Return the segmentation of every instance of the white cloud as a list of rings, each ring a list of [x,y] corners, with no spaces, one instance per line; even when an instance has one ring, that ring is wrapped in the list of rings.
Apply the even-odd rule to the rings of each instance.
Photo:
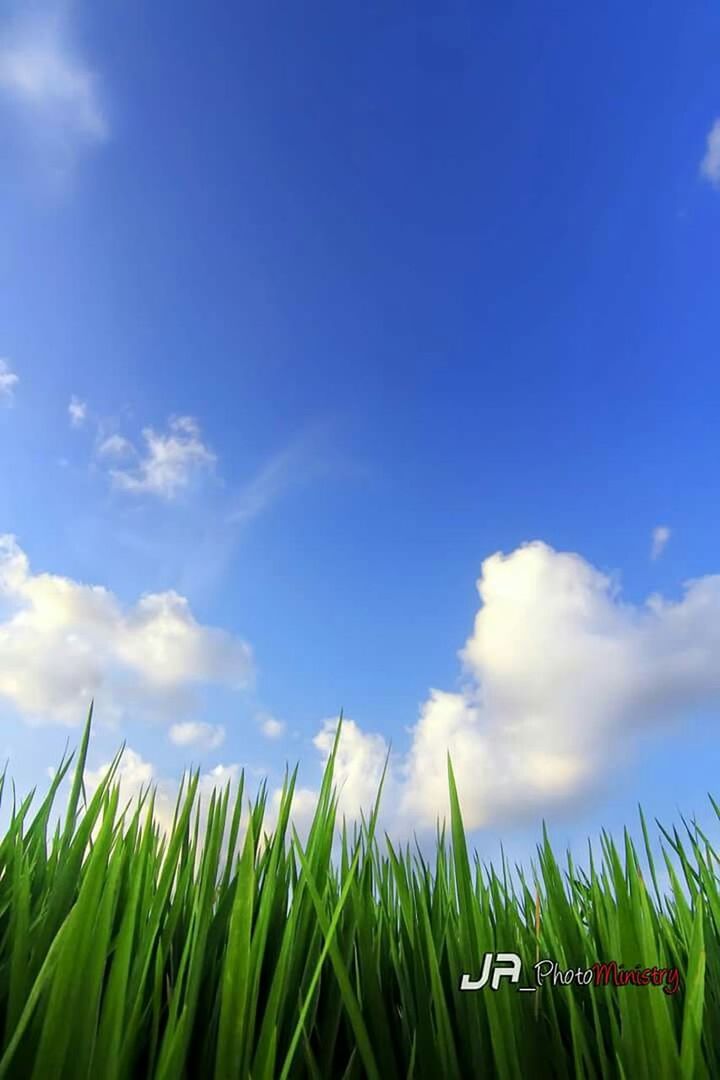
[[[10,369],[9,363],[6,359],[0,358],[0,400],[10,404],[14,397],[14,391],[19,381],[19,376]]]
[[[68,406],[68,413],[70,421],[72,427],[81,427],[84,423],[87,417],[87,403],[73,395]]]
[[[170,833],[179,789],[179,781],[158,775],[156,768],[133,749],[125,747],[114,780],[120,787],[120,805],[122,809],[132,800],[133,806],[140,795],[150,787],[155,788],[155,820],[163,832]],[[240,765],[233,764],[228,766],[218,765],[212,770],[200,775],[196,800],[200,798],[200,836],[204,835],[208,806],[213,790],[221,791],[229,783],[232,797],[233,791],[237,791],[240,771]],[[105,762],[95,769],[86,769],[85,778],[86,791],[89,799],[107,774],[111,762]],[[182,791],[187,792],[187,781]]]
[[[151,786],[155,792],[154,818],[162,833],[169,834],[172,826],[181,781],[158,774],[156,768],[133,749],[126,746],[112,782],[119,784],[121,810],[130,803],[134,809],[137,798]],[[241,773],[245,773],[243,806],[235,852],[242,850],[248,821],[247,802],[255,800],[250,779],[259,777],[259,770],[233,763],[228,765],[220,764],[208,771],[200,774],[191,819],[193,823],[199,806],[198,833],[201,844],[206,834],[209,805],[213,794],[220,795],[229,788],[229,806],[225,833],[220,854],[220,867],[224,866],[228,855],[229,827],[239,788]],[[291,807],[291,819],[302,839],[307,836],[316,805],[317,793],[309,789],[296,787]],[[280,806],[281,789],[277,788],[269,796],[263,823],[263,833],[271,834],[275,826]],[[97,768],[85,770],[85,786],[89,800],[110,768],[110,762],[105,762]],[[182,806],[188,787],[188,773],[184,777]]]
[[[446,754],[451,753],[466,824],[470,828],[536,818],[557,807],[569,807],[586,798],[616,764],[624,765],[633,754],[638,740],[695,708],[720,703],[720,574],[688,582],[682,599],[673,603],[654,596],[641,606],[624,603],[614,582],[576,554],[560,553],[537,541],[506,555],[498,553],[485,560],[478,586],[481,604],[472,633],[460,655],[467,681],[460,693],[432,690],[411,733],[411,744],[406,754],[392,758],[383,804],[385,817],[399,831],[428,828],[448,813]],[[343,803],[347,813],[371,806],[387,747],[381,736],[365,734],[357,725],[346,722],[339,746],[338,779],[344,783]],[[327,757],[334,722],[326,722],[315,742]]]
[[[263,735],[270,739],[275,739],[279,738],[285,733],[286,727],[285,723],[276,719],[272,715],[265,713],[260,713],[257,718]]]
[[[200,722],[187,721],[180,723],[173,724],[169,731],[170,740],[177,746],[196,746],[200,748],[210,750],[218,748],[225,740],[225,730],[223,726]]]
[[[335,762],[334,781],[338,794],[336,825],[340,828],[344,816],[349,822],[360,819],[360,811],[369,812],[374,806],[389,746],[381,736],[363,732],[357,724],[345,718]],[[297,785],[294,791],[290,814],[290,818],[302,842],[306,840],[318,803],[319,789]],[[389,825],[407,830],[407,822],[401,822],[394,810],[387,811],[388,806],[393,807],[401,793],[401,785],[391,765],[385,779],[381,804],[381,816]],[[321,765],[324,770],[333,745],[337,719],[326,719],[312,742],[321,753]],[[276,824],[283,789],[276,787],[271,794],[264,828],[268,831]]]
[[[654,560],[658,559],[664,550],[671,535],[671,530],[666,526],[658,526],[653,529],[652,536],[651,558]]]
[[[349,719],[344,719],[335,762],[334,780],[339,792],[338,808],[340,816],[344,813],[348,818],[358,817],[360,809],[365,811],[371,808],[376,798],[388,748],[383,736],[363,732],[358,725]],[[326,719],[312,742],[321,751],[323,766],[327,761],[331,752],[338,719]],[[389,771],[383,791],[382,804],[393,804],[395,796],[393,789],[396,785],[395,777]]]
[[[714,123],[707,136],[706,152],[700,164],[700,172],[702,177],[715,187],[720,188],[720,117]]]
[[[278,454],[263,467],[254,479],[249,482],[236,497],[230,520],[239,523],[246,523],[257,517],[282,495],[292,482],[296,455],[293,450],[287,450]]]
[[[150,427],[143,429],[144,453],[140,454],[129,441],[118,435],[111,436],[102,443],[98,451],[99,457],[107,457],[133,454],[137,459],[132,467],[110,469],[110,477],[117,488],[133,494],[149,494],[171,501],[202,474],[212,470],[216,462],[216,456],[202,441],[199,425],[192,417],[182,416],[170,419],[167,431],[158,433]]]
[[[326,472],[331,451],[328,447],[329,428],[327,424],[314,424],[284,449],[276,454],[236,493],[228,519],[232,523],[243,525],[251,521],[267,510],[291,489],[300,487],[318,475]]]
[[[114,777],[114,783],[119,785],[120,792],[118,812],[122,813],[131,802],[130,815],[140,797],[151,785],[156,787],[154,814],[154,820],[162,833],[169,834],[172,826],[174,810],[171,786],[158,784],[153,767],[131,748],[126,746]],[[112,762],[105,762],[94,769],[86,767],[84,774],[85,797],[88,805],[110,769]],[[100,831],[100,823],[96,823],[91,837],[94,843]],[[67,811],[66,803],[61,811],[63,818]],[[60,809],[59,801],[55,812]],[[144,804],[147,809],[147,797]]]
[[[49,573],[32,574],[27,557],[12,536],[0,536],[0,698],[6,698],[29,722],[81,723],[91,698],[101,699],[103,716],[119,716],[129,710],[163,712],[188,709],[191,689],[196,684],[217,684],[239,689],[247,685],[252,676],[252,652],[246,643],[224,631],[197,623],[185,598],[174,591],[143,595],[131,607],[124,607],[109,589],[91,586]]]
[[[118,434],[114,434],[105,438],[100,444],[97,449],[97,455],[102,458],[118,458],[135,456],[137,453],[132,443],[126,438]]]
[[[107,138],[109,131],[108,121],[99,97],[97,76],[89,67],[72,44],[66,5],[54,0],[44,0],[31,11],[24,5],[11,5],[2,19],[0,54],[0,93],[16,108],[25,135],[49,148],[67,165],[80,145],[97,143]]]
[[[290,822],[295,827],[301,842],[305,843],[316,810],[319,791],[295,785],[290,810]],[[263,831],[269,834],[274,830],[279,815],[282,793],[282,788],[278,787],[272,791],[268,801],[267,810],[263,824]],[[288,835],[292,837],[292,831],[288,828]]]

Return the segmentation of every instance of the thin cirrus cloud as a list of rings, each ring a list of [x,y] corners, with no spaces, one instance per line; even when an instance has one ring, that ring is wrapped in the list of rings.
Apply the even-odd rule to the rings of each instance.
[[[94,463],[105,472],[114,488],[134,496],[153,496],[170,503],[216,474],[218,457],[206,442],[197,419],[189,415],[170,416],[163,430],[148,426],[142,430],[142,446],[117,431],[106,435],[105,424],[98,425]],[[229,491],[221,526],[223,536],[230,536],[262,515],[292,491],[327,473],[331,457],[325,440],[329,430],[327,424],[315,424],[271,457],[247,480]]]
[[[170,741],[175,745],[181,747],[197,747],[198,749],[211,750],[215,749],[222,745],[225,739],[225,728],[221,725],[215,725],[203,722],[193,721],[172,724],[169,730]]]
[[[296,474],[297,455],[293,448],[281,452],[271,459],[241,490],[235,498],[229,518],[231,523],[242,525],[252,521],[278,500],[291,484]]]
[[[204,515],[193,544],[187,549],[177,573],[178,586],[182,592],[193,595],[214,587],[225,572],[240,534],[259,517],[269,512],[280,501],[314,480],[327,475],[331,459],[333,469],[344,468],[337,453],[331,455],[327,438],[330,432],[328,423],[312,424],[267,460],[242,483],[236,484],[223,477],[219,468],[219,457],[207,443],[198,421],[194,417],[174,415],[160,428],[144,427],[141,441],[128,438],[113,419],[96,423],[92,467],[123,497],[170,505],[178,503],[187,507],[195,497],[210,494],[217,512]],[[145,530],[142,535],[125,528],[120,541],[138,551],[158,551],[161,539]]]
[[[15,390],[19,382],[19,376],[11,370],[8,359],[0,358],[0,402],[7,404],[13,404]]]
[[[105,460],[118,460],[122,458],[131,458],[136,456],[137,452],[133,444],[125,437],[116,433],[102,439],[99,444],[97,452],[98,457]]]
[[[253,682],[253,662],[251,646],[236,636],[196,621],[186,598],[173,591],[143,595],[131,606],[123,606],[111,591],[50,573],[33,573],[27,557],[12,535],[0,537],[0,697],[30,723],[80,724],[92,698],[103,697],[103,716],[118,720],[131,711],[191,720],[195,704],[193,688],[207,683],[241,691]],[[193,730],[181,727],[181,737]]]
[[[233,495],[227,521],[234,526],[246,525],[262,514],[292,490],[300,488],[328,471],[328,462],[333,458],[337,464],[337,453],[331,456],[329,439],[332,433],[330,424],[319,422],[310,426],[283,449],[270,458],[245,485]]]
[[[217,462],[216,456],[203,441],[198,422],[191,416],[180,416],[169,419],[166,430],[159,431],[147,426],[142,433],[144,445],[140,450],[129,440],[122,435],[114,434],[104,439],[97,448],[97,459],[107,466],[112,484],[118,489],[134,495],[151,495],[171,502],[202,476],[212,472]]]
[[[707,136],[706,145],[706,151],[700,165],[700,173],[703,178],[714,187],[720,189],[720,118],[716,119]]]
[[[631,757],[639,741],[692,710],[720,703],[720,574],[687,582],[682,599],[674,603],[653,595],[640,607],[623,602],[616,584],[577,554],[558,552],[538,540],[505,555],[497,553],[484,561],[478,587],[481,604],[472,633],[460,654],[467,683],[459,693],[433,689],[422,707],[406,752],[391,755],[382,801],[388,830],[409,836],[414,829],[430,829],[448,815],[447,752],[451,754],[466,825],[469,829],[534,820],[550,811],[574,808],[601,789],[604,775]],[[352,818],[372,805],[388,749],[385,738],[345,720],[340,741],[335,776],[340,789],[339,809]],[[325,721],[314,741],[324,763],[329,756],[336,720]]]
[[[23,134],[59,154],[65,167],[69,165],[80,147],[105,141],[109,134],[108,119],[99,94],[97,76],[74,45],[69,6],[56,0],[34,6],[10,2],[0,20],[0,93],[17,113]]]

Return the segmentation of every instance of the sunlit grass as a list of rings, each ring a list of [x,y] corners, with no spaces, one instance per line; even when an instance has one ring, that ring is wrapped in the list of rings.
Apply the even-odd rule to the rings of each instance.
[[[646,872],[627,832],[621,849],[604,833],[599,862],[591,851],[588,871],[558,864],[545,834],[531,877],[520,868],[483,869],[468,852],[452,770],[449,761],[450,834],[439,832],[432,865],[420,854],[377,835],[378,803],[352,834],[337,824],[333,771],[337,740],[326,769],[309,835],[302,844],[289,817],[296,772],[287,777],[275,826],[265,832],[266,788],[243,807],[243,779],[231,806],[229,786],[212,796],[200,839],[196,772],[180,791],[171,832],[164,835],[153,818],[153,791],[128,808],[121,805],[116,760],[88,803],[82,784],[90,731],[89,716],[79,751],[66,814],[48,839],[53,802],[72,761],[63,761],[41,805],[30,820],[31,795],[17,806],[0,845],[0,1078],[174,1078],[397,1077],[711,1077],[720,1075],[720,899],[716,854],[696,825],[662,835],[670,889],[665,896],[659,888],[646,823],[642,818]],[[516,951],[528,972],[539,957],[553,958],[564,968],[588,967],[597,960],[680,969],[681,989],[672,996],[655,987],[546,986],[530,995],[504,984],[499,991],[458,992],[462,972],[477,974],[484,952]],[[340,856],[331,857],[340,828]]]

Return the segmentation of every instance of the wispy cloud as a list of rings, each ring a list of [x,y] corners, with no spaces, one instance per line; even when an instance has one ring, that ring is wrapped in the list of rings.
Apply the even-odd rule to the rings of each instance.
[[[85,422],[87,418],[87,403],[73,395],[68,406],[68,413],[71,426],[77,428],[82,426]]]
[[[62,154],[66,166],[81,144],[96,143],[107,138],[109,131],[108,121],[98,93],[97,77],[73,45],[67,5],[53,0],[37,5],[11,4],[0,21],[0,93],[15,107],[22,122],[23,134],[38,139]]]
[[[179,577],[183,590],[192,594],[215,587],[227,570],[240,536],[255,521],[272,510],[282,500],[333,472],[354,479],[367,476],[367,470],[343,458],[337,447],[332,421],[325,420],[312,423],[282,449],[264,462],[245,484],[238,487],[227,485],[223,509],[216,517],[207,516]]]
[[[658,559],[664,550],[671,536],[671,531],[669,527],[661,525],[653,528],[652,535],[651,558],[654,560]]]
[[[271,739],[278,739],[285,733],[286,727],[285,723],[277,719],[269,713],[260,713],[256,719],[260,726],[260,730],[265,737]]]
[[[215,588],[223,576],[244,530],[283,499],[333,470],[352,476],[357,475],[337,451],[333,455],[329,423],[315,423],[260,466],[255,475],[239,487],[220,473],[220,459],[208,445],[197,420],[183,416],[170,421],[163,429],[144,428],[144,446],[129,439],[113,417],[97,424],[93,466],[117,489],[133,497],[150,496],[155,501],[197,506],[194,496],[203,500],[204,514],[185,519],[194,539],[185,545],[180,565],[175,566],[176,582],[183,593],[196,597]],[[115,536],[124,544],[148,554],[167,548],[167,535],[153,531],[135,532],[131,523]]]
[[[288,446],[269,459],[249,482],[237,492],[233,499],[228,521],[235,524],[246,524],[259,516],[293,488],[300,486],[327,469],[327,452],[323,454],[321,443],[327,433],[327,426],[317,425],[298,437]]]
[[[200,722],[189,721],[173,724],[169,730],[169,737],[171,742],[177,746],[183,747],[192,746],[208,750],[216,749],[224,742],[226,733],[224,726]]]
[[[706,151],[700,165],[700,175],[716,188],[720,188],[720,118],[716,119],[707,136]]]
[[[97,456],[101,458],[110,459],[118,459],[132,457],[136,456],[137,452],[131,442],[126,438],[118,434],[113,434],[102,439],[99,444],[97,450]]]
[[[235,523],[244,524],[259,516],[283,494],[291,484],[293,479],[293,472],[296,456],[293,450],[286,450],[273,457],[243,489],[236,496],[229,520]]]
[[[147,494],[169,501],[175,498],[201,476],[213,470],[217,460],[216,456],[203,441],[197,420],[188,416],[170,418],[166,432],[159,432],[150,427],[143,429],[144,448],[140,452],[126,437],[116,434],[107,438],[98,446],[97,454],[100,459],[128,458],[132,461],[125,467],[114,466],[109,469],[110,478],[116,488],[137,495]]]
[[[0,402],[11,403],[14,399],[14,391],[19,382],[19,376],[10,369],[9,363],[6,359],[0,358]]]

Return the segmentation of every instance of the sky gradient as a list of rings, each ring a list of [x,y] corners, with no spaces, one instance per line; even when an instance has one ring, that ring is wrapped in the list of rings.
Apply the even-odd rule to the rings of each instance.
[[[706,791],[716,794],[720,676],[720,525],[715,516],[720,376],[716,340],[720,272],[720,13],[709,4],[628,11],[627,5],[448,4],[440,16],[428,5],[259,5],[110,3],[99,8],[78,1],[6,5],[0,15],[0,452],[0,751],[21,790],[43,782],[95,697],[97,717],[89,764],[97,771],[127,739],[126,788],[153,777],[170,798],[187,763],[200,764],[206,786],[246,770],[278,787],[287,761],[300,761],[299,821],[311,803],[339,709],[348,719],[339,768],[347,814],[367,805],[391,742],[386,827],[399,835],[429,834],[446,804],[446,752],[452,753],[473,842],[493,855],[499,839],[518,858],[531,851],[544,817],[562,845],[633,820],[637,802],[666,821],[681,811],[708,821]]]

